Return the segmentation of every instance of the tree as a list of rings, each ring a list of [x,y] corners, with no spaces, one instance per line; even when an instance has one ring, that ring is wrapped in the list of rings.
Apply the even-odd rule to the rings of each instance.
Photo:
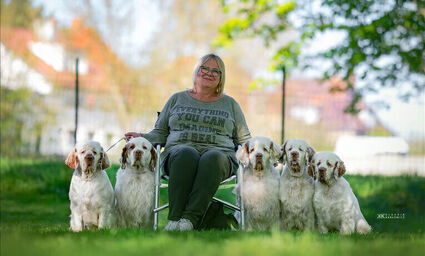
[[[52,122],[53,110],[49,109],[43,102],[42,96],[33,92],[30,88],[23,87],[16,89],[10,89],[2,85],[0,88],[0,96],[1,100],[0,109],[0,145],[1,149],[0,154],[3,157],[17,157],[26,155],[30,152],[40,153],[40,143],[42,131],[48,123]]]
[[[229,1],[223,0],[222,4],[224,12],[232,12],[235,16],[225,21],[220,28],[221,33],[215,42],[220,45],[224,45],[241,36],[262,37],[267,45],[278,45],[273,58],[274,68],[284,65],[288,67],[300,66],[306,69],[322,70],[321,78],[325,79],[335,76],[341,77],[346,83],[346,88],[333,88],[333,90],[348,90],[353,92],[353,99],[350,105],[346,107],[346,112],[357,113],[356,104],[365,93],[378,91],[386,87],[394,87],[398,90],[400,98],[407,100],[412,96],[424,91],[425,85],[425,2],[413,0],[378,0],[374,1],[328,0],[310,1],[306,0],[282,2],[277,0],[247,0]],[[326,50],[310,54],[302,54],[304,50],[319,36],[329,32],[341,32],[344,36],[344,40]],[[291,29],[299,32],[301,36],[287,43],[280,43],[281,35]],[[362,82],[362,87],[354,86],[354,82]]]
[[[1,24],[10,26],[15,27],[30,27],[33,23],[37,19],[41,18],[42,7],[36,8],[32,7],[30,0],[16,0],[10,1],[0,0],[1,10]]]
[[[123,0],[106,0],[102,1],[86,0],[73,0],[75,1],[60,0],[70,14],[80,18],[87,27],[95,28],[100,34],[105,42],[122,58],[127,59],[128,64],[134,64],[139,60],[138,55],[137,48],[131,41],[132,39],[130,35],[135,30],[140,30],[140,34],[144,32],[144,28],[138,28],[136,22],[138,13],[136,12],[135,5],[146,5],[145,1]]]

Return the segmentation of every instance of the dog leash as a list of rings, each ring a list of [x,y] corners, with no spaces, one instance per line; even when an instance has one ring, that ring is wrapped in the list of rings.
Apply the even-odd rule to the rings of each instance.
[[[117,144],[121,141],[127,138],[125,136],[121,138],[106,150],[106,152],[107,152]]]

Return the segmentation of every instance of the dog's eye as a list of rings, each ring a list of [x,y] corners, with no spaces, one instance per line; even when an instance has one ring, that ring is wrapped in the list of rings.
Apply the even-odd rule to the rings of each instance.
[[[291,148],[290,146],[289,151],[292,150],[292,146]]]
[[[251,153],[254,151],[254,148],[253,148],[248,152]]]
[[[96,155],[98,153],[94,151],[93,150],[93,154]]]
[[[320,161],[316,164],[320,165],[321,163],[321,161]]]
[[[263,148],[264,151],[267,152],[268,152],[267,148]]]
[[[85,152],[85,150],[81,151],[82,154],[86,153]]]
[[[134,149],[135,147],[134,143],[133,145],[130,146],[130,149]]]
[[[301,148],[298,149],[302,152],[305,151]]]
[[[328,167],[332,167],[332,165],[328,162],[326,163]]]
[[[148,148],[146,146],[142,146],[144,147],[142,148],[146,150]]]

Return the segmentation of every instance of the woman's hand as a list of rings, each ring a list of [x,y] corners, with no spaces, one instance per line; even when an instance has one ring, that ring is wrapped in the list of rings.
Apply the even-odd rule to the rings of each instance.
[[[129,141],[131,138],[136,137],[141,137],[141,134],[136,132],[127,132],[126,134],[125,132],[126,141]]]

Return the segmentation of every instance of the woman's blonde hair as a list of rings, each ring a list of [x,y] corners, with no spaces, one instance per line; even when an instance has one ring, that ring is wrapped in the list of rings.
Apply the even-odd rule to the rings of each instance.
[[[217,63],[220,70],[221,71],[220,80],[217,86],[216,92],[218,96],[222,95],[223,93],[225,81],[225,67],[224,63],[220,57],[212,53],[210,53],[200,58],[197,62],[194,68],[192,81],[193,79],[193,91],[195,91],[195,83],[196,79],[200,66],[210,59],[214,59]]]

